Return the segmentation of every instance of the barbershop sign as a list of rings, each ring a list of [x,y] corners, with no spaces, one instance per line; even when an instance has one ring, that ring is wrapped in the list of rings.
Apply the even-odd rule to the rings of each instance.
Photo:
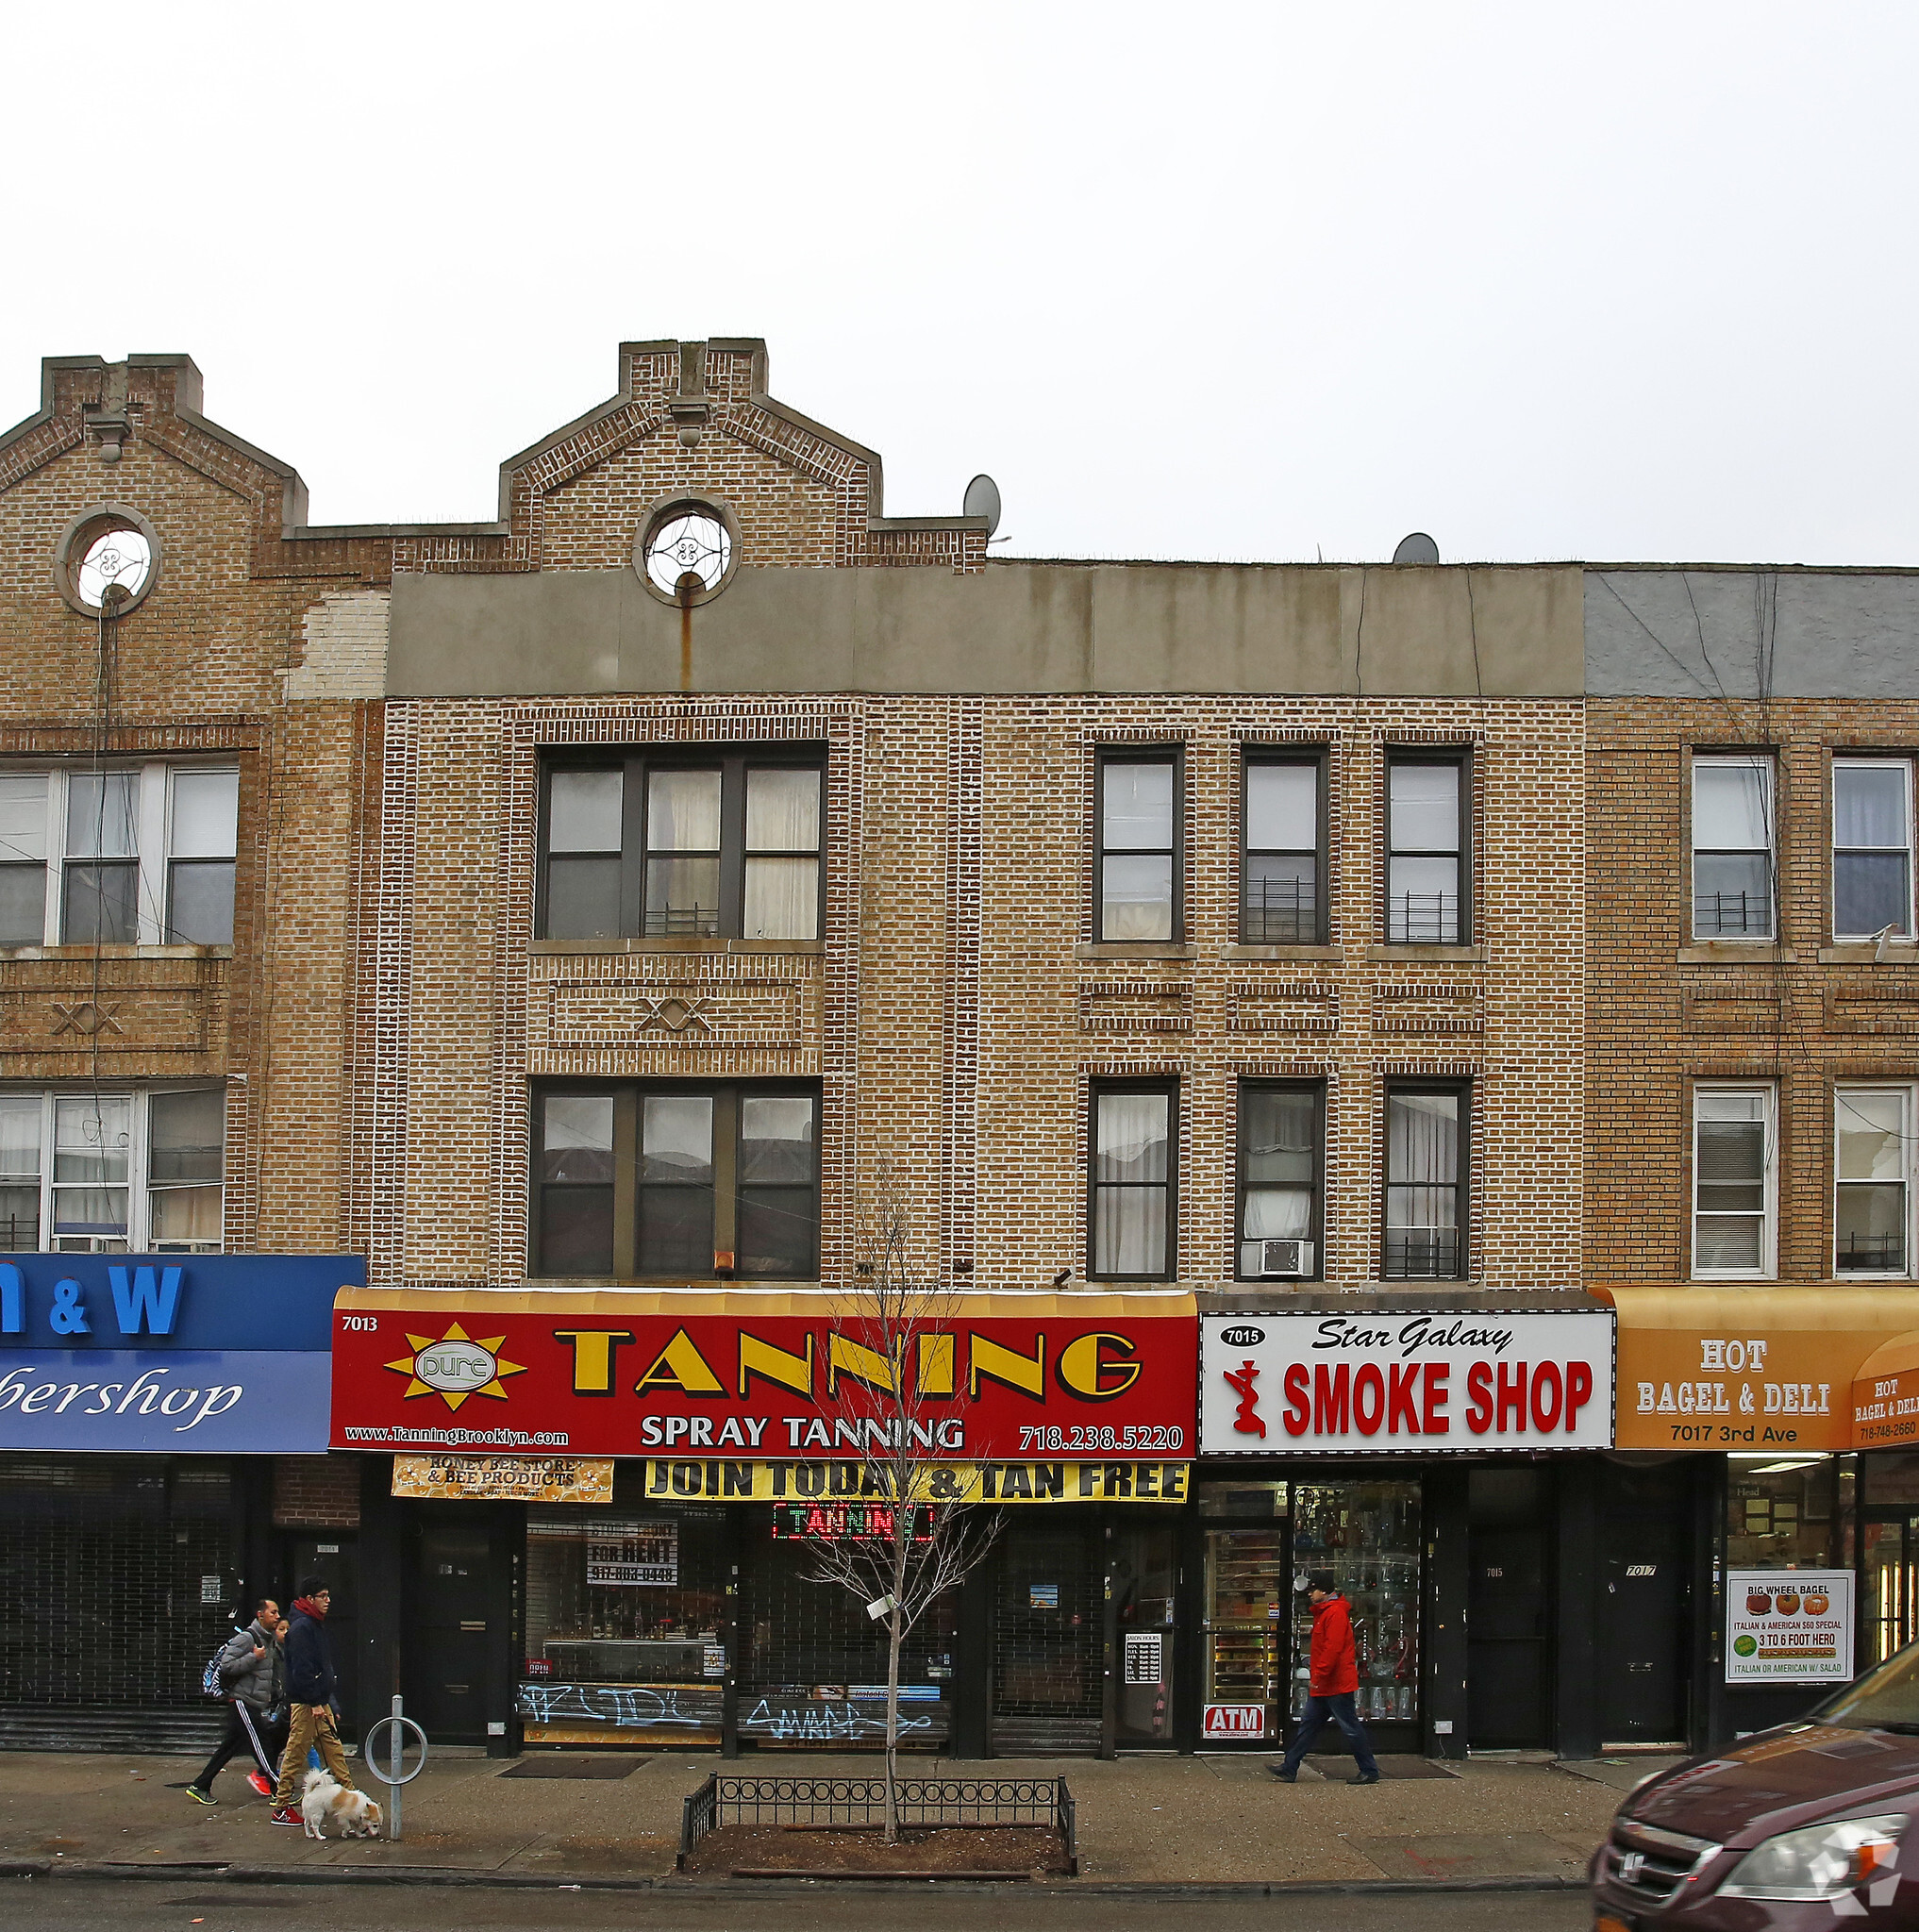
[[[0,1257],[0,1450],[179,1454],[322,1453],[326,1445],[329,1379],[329,1316],[336,1291],[365,1278],[359,1257],[15,1255]]]
[[[1210,1315],[1201,1317],[1200,1443],[1202,1456],[1274,1456],[1313,1452],[1416,1455],[1603,1448],[1612,1444],[1614,1319],[1610,1312],[1475,1312]]]
[[[855,1297],[415,1291],[347,1291],[339,1295],[334,1318],[332,1446],[342,1449],[666,1457],[692,1469],[802,1466],[861,1456],[892,1428],[905,1427],[923,1457],[960,1464],[1187,1462],[1194,1440],[1195,1321],[1191,1299],[1181,1295],[957,1296],[891,1345]]]

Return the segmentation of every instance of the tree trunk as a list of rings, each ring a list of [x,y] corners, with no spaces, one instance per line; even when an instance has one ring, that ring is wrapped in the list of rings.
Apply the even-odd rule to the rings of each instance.
[[[897,1757],[900,1664],[906,1607],[904,1602],[907,1541],[912,1530],[910,1503],[895,1505],[893,1559],[892,1605],[888,1616],[889,1644],[885,1751],[886,1790],[884,1841],[890,1845],[898,1840]]]

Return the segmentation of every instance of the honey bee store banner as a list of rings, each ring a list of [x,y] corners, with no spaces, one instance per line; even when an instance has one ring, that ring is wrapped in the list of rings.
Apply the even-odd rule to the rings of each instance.
[[[1726,1682],[1843,1682],[1852,1678],[1854,1647],[1853,1576],[1846,1571],[1727,1571],[1725,1579],[1727,1616],[1724,1671]]]

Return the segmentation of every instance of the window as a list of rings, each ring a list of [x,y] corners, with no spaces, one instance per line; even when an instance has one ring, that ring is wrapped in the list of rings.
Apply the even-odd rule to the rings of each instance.
[[[542,1091],[534,1106],[535,1274],[550,1276],[814,1279],[818,1272],[818,1095],[811,1091],[757,1084],[676,1083]]]
[[[239,773],[231,768],[150,764],[102,769],[71,765],[0,774],[0,946],[77,944],[231,944],[233,929]]]
[[[1382,1278],[1452,1279],[1464,1277],[1466,1258],[1463,1217],[1468,1093],[1464,1087],[1393,1086],[1387,1089],[1385,1218]]]
[[[0,1091],[0,1245],[12,1252],[220,1252],[223,1244],[225,1091],[218,1086],[145,1091]]]
[[[1176,1225],[1174,1134],[1176,1089],[1169,1083],[1129,1084],[1099,1083],[1092,1091],[1088,1277],[1094,1280],[1160,1280],[1173,1278]]]
[[[553,764],[546,772],[540,931],[547,939],[593,940],[626,937],[812,941],[821,935],[823,771],[816,753],[797,758],[778,750],[701,758],[677,751],[635,753],[606,762]]]
[[[1463,758],[1393,754],[1388,761],[1387,939],[1393,943],[1460,944],[1468,941],[1465,832],[1466,766]]]
[[[1239,1232],[1242,1278],[1258,1279],[1267,1275],[1268,1241],[1306,1243],[1296,1256],[1282,1250],[1277,1259],[1296,1262],[1299,1278],[1315,1278],[1321,1274],[1324,1089],[1317,1085],[1287,1085],[1251,1081],[1241,1084],[1239,1106]]]
[[[1911,1272],[1912,1089],[1902,1087],[1841,1087],[1835,1090],[1835,1272],[1840,1274],[1908,1275]]]
[[[1775,1248],[1776,1143],[1774,1090],[1769,1086],[1700,1087],[1694,1092],[1694,1274],[1699,1277],[1765,1277],[1773,1274]]]
[[[1179,874],[1180,759],[1176,751],[1103,753],[1098,765],[1097,938],[1106,942],[1176,941],[1180,935]]]
[[[1244,765],[1243,816],[1243,826],[1242,941],[1250,944],[1313,944],[1323,942],[1324,836],[1321,808],[1323,758],[1249,756]]]
[[[1769,756],[1746,754],[1734,756],[1694,756],[1693,762],[1694,931],[1695,938],[1770,939],[1774,933],[1772,875],[1775,774]]]
[[[1911,862],[1911,765],[1905,759],[1834,758],[1833,765],[1833,931],[1835,938],[1875,938],[1886,932],[1910,935],[1913,932]]]

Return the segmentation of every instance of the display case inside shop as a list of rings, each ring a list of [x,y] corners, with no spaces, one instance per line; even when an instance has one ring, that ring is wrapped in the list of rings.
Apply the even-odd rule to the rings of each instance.
[[[727,1655],[726,1523],[721,1510],[631,1511],[615,1507],[557,1507],[528,1512],[526,1611],[526,1651],[516,1700],[526,1740],[532,1743],[638,1742],[718,1743]]]
[[[1206,1639],[1206,1699],[1209,1705],[1236,1707],[1261,1707],[1260,1722],[1255,1729],[1241,1728],[1240,1736],[1277,1738],[1283,1682],[1287,1560],[1285,1524],[1277,1521],[1265,1528],[1209,1528],[1206,1533],[1206,1587],[1208,1609]]]
[[[1350,1607],[1359,1682],[1355,1699],[1358,1715],[1369,1723],[1413,1722],[1419,1717],[1419,1639],[1421,1594],[1421,1485],[1416,1481],[1330,1481],[1293,1484],[1292,1531],[1293,1581],[1297,1586],[1310,1571],[1329,1570]],[[1306,1591],[1294,1588],[1291,1622],[1289,1718],[1296,1721],[1303,1713],[1309,1690],[1312,1611]]]

